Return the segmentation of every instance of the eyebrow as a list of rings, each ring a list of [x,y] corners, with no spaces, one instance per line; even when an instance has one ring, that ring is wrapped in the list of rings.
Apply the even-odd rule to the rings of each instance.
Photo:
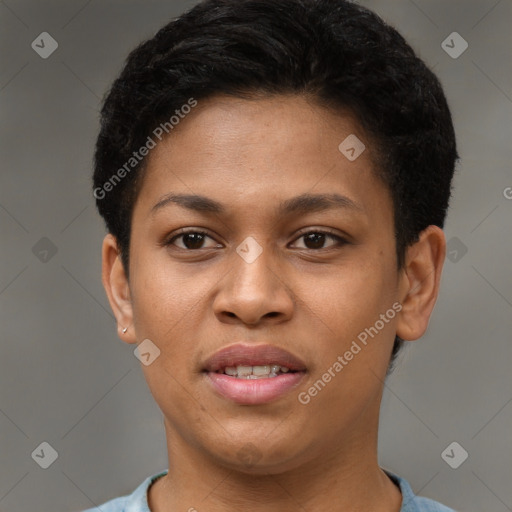
[[[331,209],[349,209],[360,213],[364,212],[364,208],[358,203],[346,196],[334,193],[328,194],[314,194],[307,193],[288,199],[279,204],[276,212],[278,216],[294,215],[311,213],[323,211]],[[167,206],[174,204],[183,208],[203,213],[216,214],[226,214],[226,207],[221,203],[205,196],[194,194],[170,193],[162,197],[151,209],[151,215]]]

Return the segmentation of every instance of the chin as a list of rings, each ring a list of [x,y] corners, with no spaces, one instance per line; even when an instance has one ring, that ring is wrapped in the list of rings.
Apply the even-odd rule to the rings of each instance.
[[[265,441],[264,437],[261,437],[255,442],[248,441],[224,450],[220,453],[212,453],[213,456],[217,463],[230,470],[249,475],[259,475],[263,476],[271,474],[280,474],[289,471],[298,467],[305,461],[299,452],[299,448],[296,444],[279,447],[274,443],[272,447]],[[217,452],[219,445],[215,445]],[[261,447],[265,444],[265,450]]]

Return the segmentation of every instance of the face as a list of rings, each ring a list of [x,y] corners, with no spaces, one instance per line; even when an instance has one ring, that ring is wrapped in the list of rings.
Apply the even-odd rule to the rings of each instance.
[[[256,472],[279,472],[322,456],[325,461],[338,451],[376,437],[380,397],[394,338],[400,321],[399,304],[409,280],[396,269],[393,209],[389,191],[374,173],[372,146],[351,115],[328,111],[299,96],[244,100],[220,96],[203,101],[170,135],[151,150],[144,180],[133,211],[130,253],[130,278],[117,299],[117,316],[131,329],[122,339],[133,344],[149,339],[161,352],[151,364],[142,366],[148,385],[165,418],[167,432],[175,446],[182,445],[227,467]],[[236,366],[270,366],[275,359],[277,376],[242,380],[240,367],[237,376],[220,375],[216,370]],[[354,161],[349,160],[337,146],[353,134],[367,147]],[[202,200],[177,198],[179,194],[201,196]],[[124,279],[117,259],[118,283]]]

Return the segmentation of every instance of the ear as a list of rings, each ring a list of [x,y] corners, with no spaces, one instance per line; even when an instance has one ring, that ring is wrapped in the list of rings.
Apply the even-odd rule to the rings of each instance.
[[[397,328],[397,335],[405,340],[411,341],[420,338],[425,332],[438,295],[441,275],[446,253],[446,241],[442,229],[434,225],[430,225],[420,233],[419,241],[407,248],[404,267],[401,272],[399,279],[399,287],[402,309],[398,315]]]
[[[137,343],[133,326],[133,312],[129,284],[121,258],[116,239],[113,235],[107,234],[103,240],[102,251],[102,281],[112,310],[116,318],[117,324],[118,335],[120,339],[128,343]],[[127,332],[123,333],[123,328],[127,328]]]

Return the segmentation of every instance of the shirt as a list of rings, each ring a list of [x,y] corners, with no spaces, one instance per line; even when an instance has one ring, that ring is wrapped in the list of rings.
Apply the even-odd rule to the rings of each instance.
[[[168,470],[164,470],[147,478],[134,490],[132,494],[116,498],[106,502],[98,507],[85,510],[82,512],[151,512],[147,500],[147,493],[149,488],[152,483],[162,476],[166,475]],[[406,480],[388,471],[384,470],[394,483],[398,485],[401,491],[402,497],[402,503],[400,512],[455,512],[454,510],[430,499],[416,496],[409,484]]]

